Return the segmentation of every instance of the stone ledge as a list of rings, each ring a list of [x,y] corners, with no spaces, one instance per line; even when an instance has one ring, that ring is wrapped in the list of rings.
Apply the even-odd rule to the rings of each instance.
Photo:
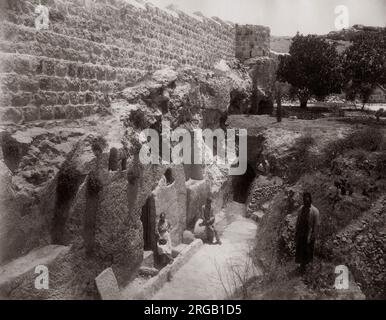
[[[166,282],[171,280],[176,273],[184,264],[188,262],[191,257],[203,246],[202,240],[196,239],[195,241],[185,247],[171,265],[168,265],[161,270],[158,275],[150,279],[136,292],[130,292],[130,285],[123,290],[121,294],[123,300],[149,300],[157,291],[161,289]]]

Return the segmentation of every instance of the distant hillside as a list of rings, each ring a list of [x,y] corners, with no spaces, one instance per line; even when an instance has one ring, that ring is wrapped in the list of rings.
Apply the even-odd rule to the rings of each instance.
[[[386,28],[359,25],[355,25],[350,28],[337,31],[331,31],[326,35],[322,35],[319,37],[323,37],[337,44],[337,48],[338,52],[342,52],[349,46],[351,41],[357,36],[363,34],[370,35],[368,34],[380,32]],[[271,50],[281,53],[288,53],[291,43],[292,37],[286,36],[271,36]]]
[[[289,52],[289,48],[291,44],[292,37],[286,36],[271,36],[271,43],[270,41],[271,50],[281,53],[287,53]]]
[[[376,27],[359,25],[355,25],[351,27],[351,28],[338,31],[332,31],[325,36],[326,38],[337,41],[351,41],[353,40],[355,36],[357,36],[361,34],[365,34],[378,33],[385,29],[386,28],[380,27]]]

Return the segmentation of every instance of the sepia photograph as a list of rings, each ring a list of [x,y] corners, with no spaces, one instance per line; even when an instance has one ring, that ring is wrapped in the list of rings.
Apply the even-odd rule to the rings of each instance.
[[[386,300],[386,0],[0,0],[0,300],[112,300],[141,301],[140,313],[151,318],[214,315],[239,316],[247,314],[245,303],[272,300]]]

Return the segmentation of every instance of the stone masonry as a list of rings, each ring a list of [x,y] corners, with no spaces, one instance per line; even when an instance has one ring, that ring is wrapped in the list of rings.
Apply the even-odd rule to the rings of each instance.
[[[202,17],[195,18],[180,11],[166,11],[147,3],[119,0],[92,1],[78,0],[74,1],[56,0],[47,0],[46,4],[50,11],[49,29],[38,31],[34,27],[36,0],[10,0],[2,2],[1,14],[0,58],[1,106],[0,117],[2,122],[24,122],[37,120],[74,119],[109,110],[110,97],[116,92],[137,82],[153,71],[168,66],[192,66],[204,69],[210,69],[216,61],[234,57],[234,34],[232,25],[219,20]]]
[[[248,59],[265,56],[268,56],[270,52],[270,31],[269,27],[262,26],[256,25],[236,25],[236,58],[240,59],[243,62]]]

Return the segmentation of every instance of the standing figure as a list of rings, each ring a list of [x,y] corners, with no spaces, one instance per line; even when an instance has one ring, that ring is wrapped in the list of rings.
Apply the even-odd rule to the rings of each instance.
[[[300,264],[300,271],[303,275],[306,270],[306,266],[313,261],[314,249],[315,242],[318,232],[320,221],[320,217],[319,210],[312,205],[312,198],[310,193],[306,192],[303,195],[303,205],[300,209],[297,220],[295,240],[296,244],[296,258],[295,262]]]
[[[167,219],[166,220],[166,215],[165,213],[161,213],[157,228],[158,236],[157,247],[158,253],[160,256],[162,260],[163,264],[172,263],[174,259],[173,260],[172,253],[172,246],[171,242],[170,233],[171,226]]]
[[[213,244],[213,238],[217,239],[215,244],[217,244],[221,245],[222,243],[220,239],[217,231],[214,226],[215,222],[215,218],[214,213],[212,206],[212,200],[211,198],[207,198],[206,206],[205,204],[203,207],[203,222],[199,225],[201,226],[205,226],[206,228],[207,240],[208,238],[209,243]]]

